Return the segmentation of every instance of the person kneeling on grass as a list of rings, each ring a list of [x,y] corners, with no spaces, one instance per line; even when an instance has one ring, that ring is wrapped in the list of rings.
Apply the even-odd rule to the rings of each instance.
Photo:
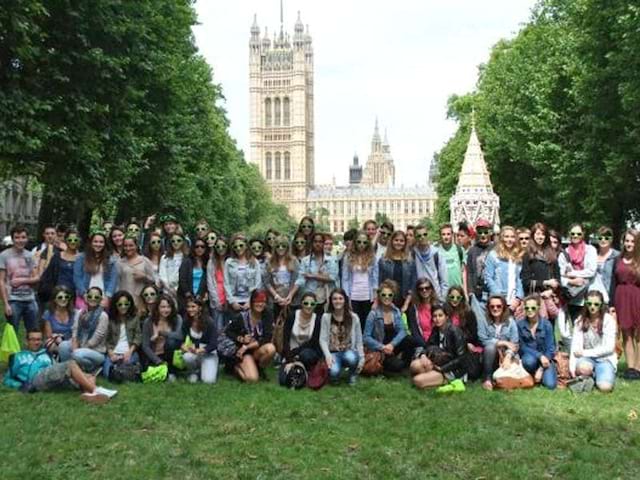
[[[460,328],[453,325],[443,305],[437,304],[431,307],[433,330],[424,349],[420,348],[416,350],[415,359],[411,362],[410,369],[413,376],[413,384],[420,389],[442,386],[448,383],[445,388],[438,389],[439,392],[459,392],[465,390],[464,382],[467,378],[469,361],[469,354],[465,335]]]
[[[571,346],[570,361],[570,371],[573,377],[583,377],[595,383],[596,387],[603,392],[609,392],[613,390],[615,380],[617,364],[617,356],[615,350],[616,332],[616,322],[610,314],[605,312],[605,305],[602,294],[598,291],[592,290],[587,293],[586,299],[582,312],[575,322]]]
[[[200,298],[187,294],[185,301],[186,309],[186,316],[183,331],[185,338],[185,342],[181,347],[185,364],[189,374],[187,378],[190,383],[197,383],[199,378],[204,384],[213,384],[217,381],[218,365],[218,356],[216,351],[217,341],[216,329],[213,320],[203,311],[204,303]]]
[[[87,290],[84,299],[88,308],[80,314],[78,321],[74,323],[72,338],[72,350],[71,359],[77,362],[81,366],[84,371],[92,373],[101,368],[105,360],[106,348],[106,340],[109,323],[109,318],[100,303],[103,297],[103,293],[101,289],[97,287],[92,287]]]
[[[90,403],[105,403],[118,392],[95,386],[95,377],[84,373],[78,364],[73,360],[58,363],[54,363],[47,352],[43,347],[43,337],[41,331],[34,330],[27,332],[27,350],[23,350],[11,356],[8,369],[5,375],[3,385],[27,392],[36,392],[56,389],[65,387],[76,386],[83,392],[80,398]]]
[[[555,389],[557,384],[557,373],[553,359],[555,355],[555,341],[553,327],[547,319],[541,318],[539,312],[541,301],[537,294],[524,298],[524,312],[526,318],[517,322],[520,348],[520,354],[523,367],[534,377],[535,383],[541,383],[549,389]]]
[[[226,358],[225,362],[228,369],[233,365],[233,371],[243,382],[252,383],[258,382],[261,377],[266,378],[266,368],[271,362],[276,352],[275,345],[271,343],[273,327],[273,320],[270,310],[266,309],[267,295],[265,290],[254,290],[249,299],[249,310],[236,314],[234,320],[225,328],[225,335],[236,343],[235,356]]]
[[[137,309],[132,294],[123,290],[114,293],[110,307],[110,312],[106,340],[107,351],[103,367],[103,374],[107,379],[115,366],[116,371],[124,365],[135,365],[140,363],[138,352],[142,341],[140,322],[137,315]]]
[[[364,364],[364,356],[362,332],[358,315],[352,313],[346,293],[342,288],[336,288],[330,295],[330,301],[327,313],[322,316],[319,343],[327,365],[331,382],[335,384],[339,381],[343,368],[347,368],[349,376],[348,381],[349,385],[355,385],[357,376]]]

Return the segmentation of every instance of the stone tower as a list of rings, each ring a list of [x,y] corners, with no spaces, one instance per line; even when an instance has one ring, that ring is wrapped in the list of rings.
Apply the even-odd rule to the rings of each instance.
[[[350,165],[349,170],[349,185],[355,185],[360,184],[362,180],[363,171],[362,166],[359,165],[359,159],[357,154],[354,154],[353,161],[352,165]]]
[[[371,145],[371,151],[364,169],[362,184],[367,186],[376,187],[392,187],[395,183],[395,168],[393,159],[390,152],[390,148],[386,132],[384,141],[381,140],[379,132],[378,120],[376,119]]]
[[[472,116],[472,128],[455,194],[450,199],[451,224],[457,229],[457,223],[465,221],[473,225],[480,219],[487,220],[493,224],[494,228],[498,228],[500,223],[499,212],[500,204],[498,195],[494,193],[490,177],[475,127],[475,121]]]
[[[256,164],[271,190],[274,200],[287,205],[290,213],[295,219],[306,214],[306,200],[308,192],[314,185],[314,138],[313,55],[312,40],[307,26],[305,31],[299,12],[292,37],[284,30],[282,8],[280,31],[270,39],[266,28],[262,36],[255,16],[250,32],[249,50],[250,74],[250,161]]]

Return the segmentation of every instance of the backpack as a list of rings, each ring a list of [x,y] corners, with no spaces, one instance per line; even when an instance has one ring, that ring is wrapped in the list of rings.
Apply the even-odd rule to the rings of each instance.
[[[142,373],[140,364],[137,363],[133,364],[129,364],[120,363],[113,365],[109,372],[109,381],[116,383],[133,382],[137,382],[141,381],[141,373]]]

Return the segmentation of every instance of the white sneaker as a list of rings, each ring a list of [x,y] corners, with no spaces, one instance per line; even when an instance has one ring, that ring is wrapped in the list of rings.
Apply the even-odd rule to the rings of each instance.
[[[194,384],[198,382],[199,378],[198,374],[192,373],[187,378],[188,382]]]
[[[92,393],[85,393],[81,394],[81,399],[87,403],[96,404],[102,404],[106,403],[111,399],[107,395],[96,393],[95,391]]]
[[[109,397],[109,398],[113,398],[118,392],[117,390],[109,389],[103,387],[97,386],[95,389],[95,393],[105,395]]]
[[[171,373],[169,375],[168,373],[167,381],[170,383],[175,383],[177,380],[177,378],[175,374]]]

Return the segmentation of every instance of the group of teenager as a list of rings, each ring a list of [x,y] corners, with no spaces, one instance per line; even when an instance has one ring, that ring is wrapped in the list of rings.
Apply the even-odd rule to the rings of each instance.
[[[27,230],[17,224],[11,231],[12,245],[0,254],[0,293],[7,321],[18,331],[21,319],[25,324],[27,349],[13,355],[3,383],[32,392],[72,385],[80,388],[86,401],[105,402],[113,392],[95,385],[96,374],[118,380],[138,378],[157,369],[168,382],[182,376],[190,382],[216,383],[219,369],[251,384],[268,377],[268,367],[277,362],[279,383],[293,387],[323,376],[331,383],[356,384],[359,374],[408,375],[417,388],[439,387],[442,392],[464,391],[466,382],[479,380],[487,391],[495,388],[497,374],[516,365],[536,382],[552,390],[558,385],[558,351],[566,352],[570,376],[607,392],[614,388],[618,359],[616,341],[620,330],[626,362],[625,380],[640,379],[640,234],[631,228],[622,234],[620,251],[613,247],[613,230],[602,226],[592,237],[577,223],[568,229],[568,246],[563,246],[561,235],[538,222],[530,228],[501,227],[497,232],[487,220],[439,227],[438,243],[431,243],[427,226],[419,225],[396,231],[391,223],[365,222],[362,229],[346,231],[339,246],[330,234],[318,232],[312,218],[304,216],[292,237],[271,229],[261,237],[248,238],[240,232],[227,237],[201,219],[188,236],[174,215],[119,226],[105,223],[82,242],[77,229],[46,227],[41,244],[30,250]]]

